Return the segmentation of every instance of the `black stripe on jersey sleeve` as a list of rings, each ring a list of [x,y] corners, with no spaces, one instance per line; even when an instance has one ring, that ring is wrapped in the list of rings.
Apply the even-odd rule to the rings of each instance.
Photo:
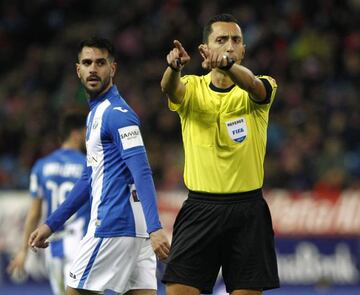
[[[258,78],[262,81],[266,91],[266,96],[265,100],[261,101],[257,101],[253,99],[251,100],[258,104],[266,104],[270,103],[270,101],[272,93],[272,87],[270,83],[267,79],[263,78]],[[251,96],[250,97],[251,99]]]

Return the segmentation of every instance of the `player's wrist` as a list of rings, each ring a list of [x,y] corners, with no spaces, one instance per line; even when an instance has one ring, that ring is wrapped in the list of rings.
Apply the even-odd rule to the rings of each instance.
[[[149,226],[148,229],[148,231],[147,231],[150,236],[151,236],[151,234],[156,232],[161,229],[162,229],[162,227],[160,223],[156,224],[152,226]]]
[[[51,234],[55,232],[57,229],[56,225],[49,220],[46,220],[45,223],[44,223],[41,225],[44,229]]]

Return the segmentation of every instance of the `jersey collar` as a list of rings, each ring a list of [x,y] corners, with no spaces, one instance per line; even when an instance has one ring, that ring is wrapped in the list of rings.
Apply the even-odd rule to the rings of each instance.
[[[210,80],[210,84],[209,85],[210,89],[216,92],[225,93],[230,92],[235,86],[235,84],[234,84],[227,88],[220,88],[216,87]]]
[[[106,99],[109,99],[115,96],[118,96],[119,94],[119,93],[116,86],[114,84],[108,91],[101,95],[93,99],[89,100],[89,105],[91,110],[98,104]]]

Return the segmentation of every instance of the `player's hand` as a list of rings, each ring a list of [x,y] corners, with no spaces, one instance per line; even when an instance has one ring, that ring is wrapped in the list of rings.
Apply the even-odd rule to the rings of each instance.
[[[167,64],[172,68],[177,71],[180,71],[184,66],[190,59],[190,57],[182,45],[178,40],[174,40],[174,47],[169,53],[166,58],[167,60]]]
[[[17,254],[10,262],[7,268],[7,270],[8,274],[12,275],[15,273],[24,273],[24,268],[25,262],[27,255],[27,250],[22,250],[17,253]]]
[[[210,50],[206,44],[201,44],[198,48],[201,56],[203,57],[202,67],[207,70],[211,70],[215,68],[220,68],[225,67],[230,63],[232,62],[227,53],[223,53],[212,50]]]
[[[163,229],[160,229],[156,231],[151,233],[150,236],[151,241],[151,245],[156,255],[159,259],[160,260],[164,260],[168,257],[170,250],[170,245],[166,236]]]
[[[28,245],[33,250],[36,252],[36,248],[44,248],[48,247],[49,243],[47,240],[50,236],[52,232],[49,226],[45,224],[41,224],[36,230],[32,232],[29,238]]]

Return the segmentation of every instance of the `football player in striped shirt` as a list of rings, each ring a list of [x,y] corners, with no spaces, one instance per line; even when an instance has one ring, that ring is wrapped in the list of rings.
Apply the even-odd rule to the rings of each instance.
[[[77,73],[89,96],[90,112],[87,119],[86,145],[87,149],[87,168],[71,193],[69,199],[32,234],[28,242],[31,247],[47,247],[46,239],[52,232],[56,232],[69,216],[90,196],[92,205],[90,221],[87,234],[81,242],[79,251],[69,272],[67,295],[86,294],[99,294],[108,288],[120,294],[156,294],[156,254],[159,259],[165,259],[169,251],[169,244],[160,224],[154,184],[143,141],[141,136],[139,118],[122,97],[113,82],[116,69],[113,46],[108,40],[94,38],[82,42],[78,53]]]

